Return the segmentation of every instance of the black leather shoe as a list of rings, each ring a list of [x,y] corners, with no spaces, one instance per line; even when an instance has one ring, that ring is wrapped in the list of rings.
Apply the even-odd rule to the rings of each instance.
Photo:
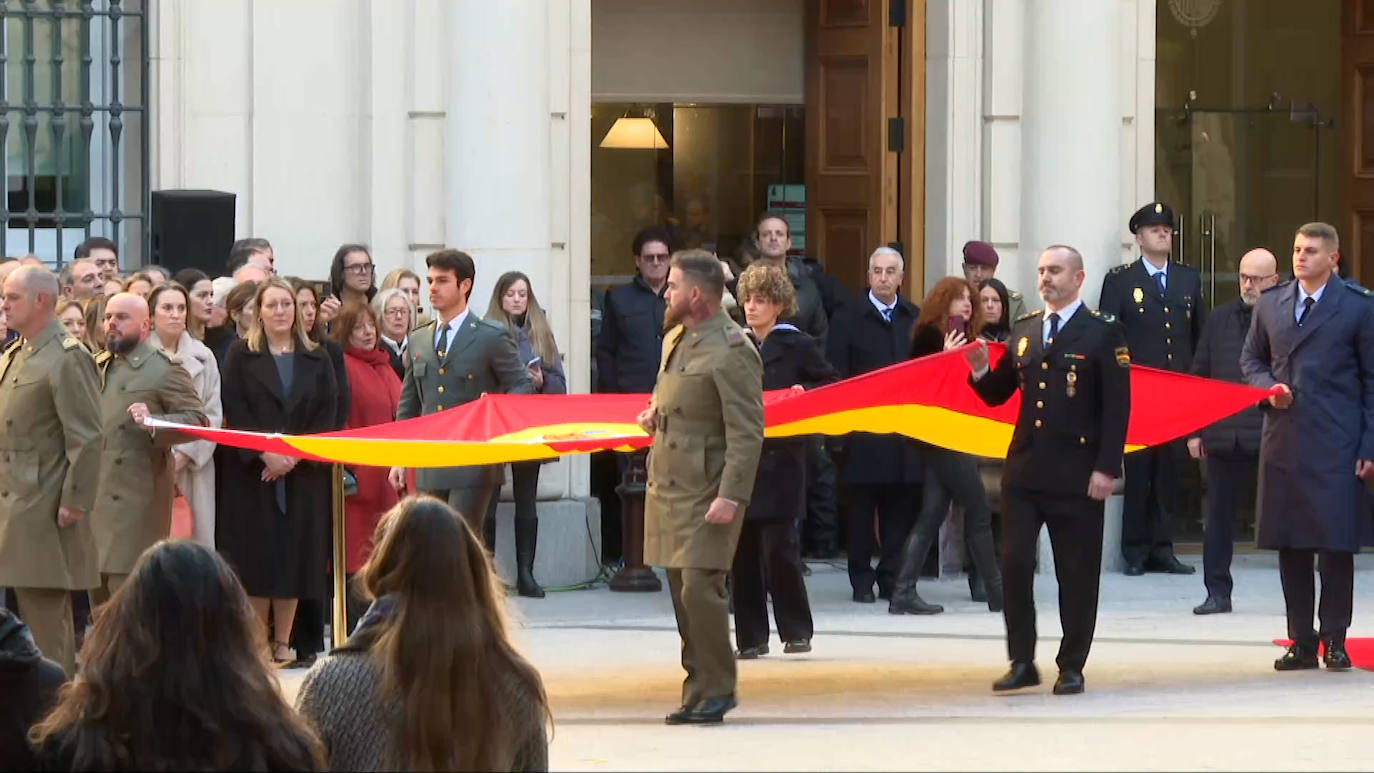
[[[1146,569],[1150,572],[1183,575],[1193,575],[1196,571],[1196,567],[1180,562],[1175,555],[1170,555],[1166,558],[1157,560],[1147,563]]]
[[[717,724],[722,722],[726,713],[737,706],[737,702],[733,694],[728,696],[706,699],[689,708],[685,707],[665,717],[665,723],[670,725],[689,724]]]
[[[1084,692],[1085,682],[1081,671],[1074,669],[1063,669],[1060,673],[1053,687],[1053,694],[1060,695],[1080,694]]]
[[[1203,603],[1193,608],[1194,615],[1205,615],[1232,612],[1232,604],[1229,598],[1214,597],[1209,595]]]
[[[1128,562],[1123,572],[1125,576],[1135,577],[1138,576],[1143,576],[1145,572],[1143,565],[1138,563]]]
[[[871,590],[855,590],[852,597],[854,602],[871,604],[876,602],[876,598]]]
[[[889,602],[889,614],[903,614],[924,615],[941,614],[944,610],[942,605],[928,603],[921,598],[913,587],[909,592],[900,592]]]
[[[1351,661],[1346,651],[1344,643],[1327,640],[1324,645],[1323,663],[1328,670],[1337,671],[1348,671],[1352,666]]]
[[[993,684],[993,691],[1007,691],[1036,686],[1041,683],[1039,673],[1033,663],[1025,662],[1014,662],[1007,673]]]
[[[767,644],[762,645],[747,647],[739,649],[736,653],[736,658],[741,660],[748,659],[756,659],[769,653],[769,648]]]
[[[790,641],[784,643],[784,654],[793,654],[810,652],[812,649],[809,639],[799,639]]]
[[[1284,656],[1274,661],[1274,667],[1276,671],[1288,671],[1314,669],[1319,667],[1318,655],[1315,651],[1295,643],[1289,647]]]

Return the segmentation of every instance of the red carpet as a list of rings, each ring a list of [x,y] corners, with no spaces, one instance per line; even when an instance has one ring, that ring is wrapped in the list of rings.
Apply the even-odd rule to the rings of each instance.
[[[1351,659],[1353,667],[1365,670],[1374,671],[1374,638],[1348,638],[1346,642],[1346,650]],[[1276,639],[1272,643],[1286,648],[1292,644],[1292,640]]]

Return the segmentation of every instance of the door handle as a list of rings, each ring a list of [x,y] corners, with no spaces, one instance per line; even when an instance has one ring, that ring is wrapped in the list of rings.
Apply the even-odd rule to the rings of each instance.
[[[1178,251],[1177,249],[1178,262],[1186,264],[1186,236],[1185,227],[1187,219],[1187,214],[1179,218],[1178,231]]]
[[[1209,251],[1209,263],[1208,267],[1209,277],[1209,300],[1215,304],[1216,292],[1216,218],[1214,213],[1209,213],[1209,225],[1208,229]]]

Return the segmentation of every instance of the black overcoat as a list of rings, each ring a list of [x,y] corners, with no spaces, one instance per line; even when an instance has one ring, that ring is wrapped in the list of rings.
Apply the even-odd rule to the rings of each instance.
[[[1368,491],[1355,474],[1356,459],[1374,459],[1374,300],[1363,287],[1349,286],[1333,275],[1301,328],[1295,323],[1298,283],[1291,281],[1263,293],[1257,305],[1240,361],[1248,384],[1266,389],[1280,382],[1291,387],[1294,400],[1286,410],[1265,407],[1259,473],[1257,545],[1267,549],[1311,549],[1356,552],[1370,535]]]
[[[328,464],[301,460],[286,476],[285,513],[278,509],[275,483],[260,480],[264,465],[257,451],[224,448],[220,459],[223,466],[217,498],[216,546],[236,570],[249,596],[276,598],[326,598],[327,590],[328,537],[331,513],[331,472]],[[294,354],[294,372],[290,394],[284,395],[276,364],[269,352],[252,352],[242,339],[230,346],[221,388],[225,428],[256,431],[304,434],[331,431],[336,423],[339,394],[332,362],[323,346],[307,351],[299,347]]]

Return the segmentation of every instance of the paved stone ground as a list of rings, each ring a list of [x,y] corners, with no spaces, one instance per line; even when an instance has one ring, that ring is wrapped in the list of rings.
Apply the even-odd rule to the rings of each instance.
[[[511,599],[519,644],[544,675],[556,722],[551,764],[557,770],[990,769],[1043,770],[1353,770],[1374,768],[1374,675],[1366,671],[1275,673],[1271,662],[1283,651],[1269,642],[1286,633],[1274,555],[1238,555],[1234,614],[1197,618],[1189,610],[1203,598],[1200,577],[1104,575],[1097,635],[1083,696],[1050,695],[1059,630],[1054,577],[1042,576],[1036,581],[1042,639],[1038,660],[1046,685],[1020,694],[995,696],[988,688],[1006,667],[1002,619],[970,601],[963,580],[927,582],[922,595],[946,606],[945,614],[929,617],[889,616],[884,605],[854,605],[841,565],[814,564],[809,584],[817,628],[812,654],[785,657],[775,641],[773,655],[740,665],[740,707],[720,727],[666,727],[661,719],[679,700],[678,642],[668,594],[628,595],[596,590],[552,594],[544,600]],[[1374,555],[1357,561],[1355,635],[1374,633]],[[283,674],[284,691],[295,693],[301,674]]]

